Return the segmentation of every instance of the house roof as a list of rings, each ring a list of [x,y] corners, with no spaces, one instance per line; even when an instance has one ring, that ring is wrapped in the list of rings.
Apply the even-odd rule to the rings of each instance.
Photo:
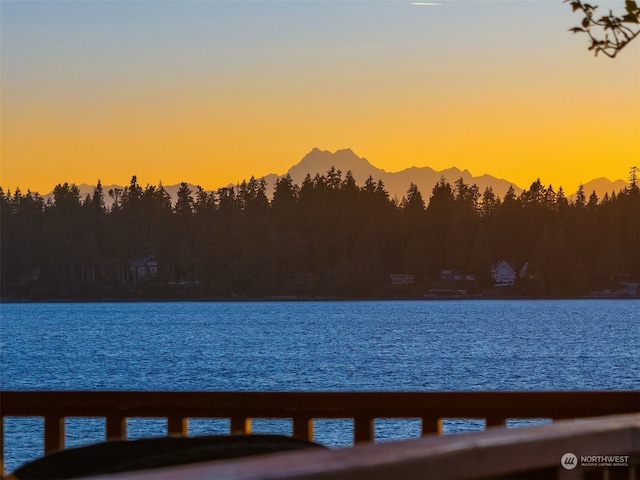
[[[145,257],[142,257],[135,260],[131,261],[132,264],[135,264],[141,266],[146,265],[153,262],[157,263],[157,261],[155,258],[154,254],[152,254]]]
[[[491,272],[495,272],[500,269],[501,270],[509,269],[510,270],[515,274],[516,272],[514,263],[510,262],[509,263],[503,260],[502,261],[496,262],[491,264]]]

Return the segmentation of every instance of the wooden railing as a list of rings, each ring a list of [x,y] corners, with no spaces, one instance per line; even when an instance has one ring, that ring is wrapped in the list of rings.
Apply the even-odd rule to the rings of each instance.
[[[127,419],[134,417],[158,417],[167,419],[167,433],[173,435],[188,435],[188,418],[229,418],[231,433],[251,433],[251,418],[293,419],[293,436],[301,439],[314,440],[314,419],[353,419],[353,437],[356,444],[374,441],[374,419],[379,418],[419,418],[422,422],[422,436],[442,432],[443,418],[485,419],[487,427],[505,425],[507,419],[526,418],[570,419],[640,412],[640,391],[559,391],[501,392],[143,392],[121,391],[1,391],[0,396],[0,413],[2,417],[44,417],[44,452],[49,453],[65,447],[65,417],[102,417],[106,419],[105,438],[110,439],[127,439]],[[0,451],[4,459],[4,419],[0,424]]]
[[[567,421],[524,428],[492,428],[487,431],[441,436],[432,435],[421,438],[385,443],[357,445],[352,448],[329,450],[308,450],[229,460],[209,462],[138,472],[122,473],[95,478],[117,480],[200,479],[209,478],[220,480],[288,480],[319,479],[330,480],[357,479],[377,480],[400,479],[406,480],[441,479],[616,479],[637,480],[640,476],[640,414],[602,417],[579,422]],[[574,453],[573,463],[561,464],[567,453]]]

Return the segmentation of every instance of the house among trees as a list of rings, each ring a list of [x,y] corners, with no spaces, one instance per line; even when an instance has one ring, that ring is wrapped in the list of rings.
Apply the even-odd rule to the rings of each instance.
[[[415,280],[415,276],[412,274],[390,274],[391,281],[391,285],[410,285],[414,284]]]
[[[508,263],[503,260],[498,262],[491,264],[490,272],[492,277],[496,283],[496,286],[502,286],[511,285],[515,282],[516,276],[516,272],[514,263]]]
[[[437,282],[429,290],[428,294],[423,295],[425,298],[440,297],[454,297],[465,296],[469,293],[469,289],[474,289],[476,280],[475,275],[463,272],[464,270],[447,268],[440,271]]]
[[[475,275],[463,272],[462,270],[445,269],[441,271],[439,277],[440,282],[444,283],[459,282],[473,282],[476,280]]]
[[[130,269],[134,277],[136,281],[143,280],[151,276],[155,276],[158,272],[158,263],[154,255],[146,256],[130,262]]]

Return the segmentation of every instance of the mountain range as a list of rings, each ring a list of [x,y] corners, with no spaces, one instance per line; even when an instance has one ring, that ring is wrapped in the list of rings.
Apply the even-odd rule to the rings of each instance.
[[[307,175],[324,174],[333,167],[342,172],[343,178],[347,171],[351,171],[358,185],[362,186],[370,175],[375,181],[382,180],[391,197],[403,198],[411,183],[415,183],[427,202],[432,189],[442,176],[452,184],[461,177],[467,185],[476,184],[482,193],[488,185],[492,187],[496,195],[502,198],[511,185],[516,193],[521,194],[523,188],[508,180],[488,175],[474,176],[467,169],[461,170],[455,167],[439,171],[427,166],[407,168],[398,172],[388,172],[373,165],[365,157],[360,157],[350,149],[343,149],[332,152],[315,148],[285,173],[290,175],[294,183],[300,185]],[[583,185],[587,198],[594,190],[600,199],[605,193],[618,192],[629,185],[622,180],[613,181],[602,177],[589,181]],[[268,194],[272,193],[276,181],[284,175],[270,174],[263,177],[267,185]],[[94,185],[80,184],[79,187],[82,198],[93,193]],[[180,184],[163,187],[175,201]],[[110,189],[123,188],[119,185],[104,185],[105,202],[108,206],[112,201],[106,194]],[[197,189],[196,185],[188,184],[192,192]],[[52,191],[44,197],[49,198],[53,196]],[[575,198],[575,192],[566,196]]]
[[[351,149],[338,150],[334,153],[313,148],[300,162],[289,169],[288,173],[296,184],[300,184],[307,174],[324,173],[333,166],[345,173],[351,171],[357,183],[362,186],[370,175],[375,181],[382,180],[391,197],[402,198],[406,193],[411,183],[416,184],[426,200],[431,195],[431,191],[437,182],[443,177],[452,184],[461,177],[467,185],[477,184],[481,192],[488,186],[492,186],[496,194],[502,198],[512,184],[517,195],[522,192],[522,188],[507,180],[487,175],[475,177],[467,170],[461,170],[454,167],[439,171],[435,170],[430,167],[412,167],[396,172],[388,172],[373,165],[365,158],[358,157]]]

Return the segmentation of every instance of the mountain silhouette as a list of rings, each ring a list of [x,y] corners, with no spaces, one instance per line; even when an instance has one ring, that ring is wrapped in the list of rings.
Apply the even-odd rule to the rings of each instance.
[[[435,184],[443,177],[452,184],[461,177],[467,185],[476,184],[482,193],[487,186],[491,186],[496,194],[502,198],[511,185],[516,194],[522,193],[522,188],[512,182],[489,175],[475,177],[467,170],[461,170],[454,167],[439,171],[433,169],[429,167],[411,167],[398,172],[388,172],[373,165],[365,158],[358,157],[351,149],[338,150],[334,153],[314,148],[297,164],[289,169],[288,173],[296,184],[300,184],[308,173],[313,177],[316,173],[324,174],[333,166],[345,175],[347,171],[351,171],[357,183],[362,186],[370,175],[375,181],[382,180],[391,197],[395,196],[400,199],[405,195],[411,183],[416,184],[427,200]]]
[[[587,198],[588,199],[592,192],[595,191],[599,199],[601,200],[605,193],[611,194],[613,192],[617,193],[630,185],[622,180],[611,181],[603,176],[583,184],[584,192]],[[576,196],[576,192],[569,196],[570,200],[575,200]]]
[[[287,172],[296,184],[301,184],[307,174],[309,174],[313,177],[316,173],[322,174],[326,173],[331,167],[341,170],[343,174],[350,170],[359,185],[363,184],[369,176],[373,177],[376,182],[388,173],[383,170],[378,168],[373,165],[365,158],[358,157],[351,149],[346,149],[338,150],[334,153],[315,148],[304,157],[299,163],[290,168]]]
[[[348,171],[352,173],[358,185],[362,186],[370,175],[375,181],[382,180],[391,197],[403,198],[412,182],[416,184],[426,200],[430,197],[434,185],[443,177],[452,184],[461,177],[467,185],[477,184],[481,193],[490,185],[493,189],[495,194],[502,198],[511,185],[518,196],[524,190],[513,182],[486,174],[475,176],[468,170],[454,167],[438,171],[430,167],[412,167],[396,172],[388,172],[374,165],[348,148],[338,150],[334,152],[314,148],[283,175],[273,173],[258,178],[263,178],[267,185],[267,191],[270,196],[277,180],[289,173],[294,183],[300,185],[306,176],[324,175],[333,167],[342,172],[343,179]],[[613,181],[601,177],[582,184],[587,197],[595,190],[600,200],[605,193],[618,192],[629,185],[622,180]],[[175,203],[180,184],[163,186]],[[93,193],[94,185],[80,184],[79,187],[82,199]],[[125,187],[118,185],[103,186],[105,194],[105,202],[108,207],[112,204],[112,200],[108,195],[108,190]],[[197,189],[196,184],[188,183],[190,189],[195,193]],[[53,193],[49,192],[44,199],[53,198]],[[575,199],[575,192],[569,195],[569,199]]]

